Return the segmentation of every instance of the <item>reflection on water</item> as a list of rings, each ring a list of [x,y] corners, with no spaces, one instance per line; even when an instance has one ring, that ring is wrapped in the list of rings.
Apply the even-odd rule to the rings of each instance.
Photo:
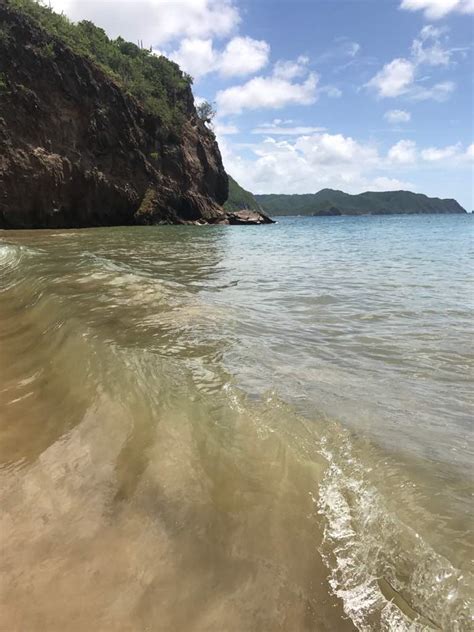
[[[19,232],[0,234],[0,505],[0,600],[3,624],[8,630],[185,630],[379,630],[469,630],[471,458],[468,427],[472,402],[469,387],[472,354],[467,279],[470,218],[452,217],[283,220],[279,225],[262,228],[175,227]]]

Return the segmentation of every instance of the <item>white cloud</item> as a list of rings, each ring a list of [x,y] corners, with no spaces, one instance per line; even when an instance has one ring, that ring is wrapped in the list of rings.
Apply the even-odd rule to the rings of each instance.
[[[407,164],[414,163],[417,157],[416,152],[416,145],[414,141],[408,140],[400,140],[394,145],[390,148],[387,158],[391,162],[402,164]]]
[[[416,164],[419,166],[425,163],[446,167],[459,165],[469,161],[474,157],[474,152],[473,145],[468,146],[465,150],[461,142],[443,147],[429,147],[418,151],[417,147],[415,142],[410,140],[401,140],[394,144],[390,149],[387,155],[387,165],[401,165]]]
[[[237,155],[226,142],[221,147],[226,168],[242,185],[254,192],[276,192],[299,193],[318,190],[325,187],[342,188],[350,192],[370,189],[374,190],[406,188],[407,184],[394,178],[381,180],[385,176],[372,173],[383,162],[375,146],[370,143],[363,143],[341,134],[315,133],[297,137],[291,140],[279,140],[268,137],[261,142],[250,146],[254,159],[245,159]]]
[[[263,124],[253,129],[251,134],[257,135],[298,136],[311,134],[325,131],[325,127],[307,126],[300,126],[286,127],[282,125],[273,123],[274,124]]]
[[[418,38],[414,39],[411,49],[412,55],[416,65],[424,64],[434,66],[448,66],[450,62],[452,51],[444,48],[441,43],[440,37],[446,30],[437,28],[430,25],[423,27]]]
[[[185,38],[181,41],[179,49],[169,54],[169,57],[175,61],[185,71],[191,75],[196,79],[205,74],[214,68],[216,53],[213,48],[213,44],[212,39]]]
[[[267,64],[270,52],[270,47],[267,42],[260,40],[256,40],[249,37],[234,37],[226,46],[218,62],[218,70],[224,76],[235,76],[251,74],[258,71]]]
[[[423,160],[430,162],[437,162],[445,160],[450,158],[459,157],[462,155],[462,147],[460,143],[442,148],[431,147],[421,151],[421,156]],[[469,147],[466,153],[468,156]]]
[[[366,165],[371,162],[375,163],[379,157],[376,148],[369,144],[366,145],[359,143],[350,137],[346,137],[341,134],[335,134],[323,133],[310,136],[302,136],[296,140],[295,147],[305,155],[313,165],[352,164],[359,162]]]
[[[413,90],[409,96],[411,100],[415,101],[432,100],[443,102],[449,99],[450,96],[456,88],[456,84],[451,81],[446,81],[444,82],[437,83],[430,87],[426,88],[419,85],[414,86]]]
[[[317,61],[319,64],[331,61],[333,64],[335,60],[346,58],[350,58],[352,60],[357,57],[361,49],[360,44],[345,37],[340,37],[335,40],[334,46],[317,57]]]
[[[395,97],[404,94],[409,90],[413,83],[415,75],[415,67],[413,63],[406,59],[402,58],[397,58],[387,64],[367,83],[367,87],[375,89],[380,97]]]
[[[145,46],[162,46],[174,40],[183,38],[196,39],[217,38],[229,36],[236,29],[241,19],[237,8],[232,0],[181,0],[177,2],[166,0],[115,0],[113,4],[96,0],[51,0],[52,7],[57,11],[62,11],[73,20],[89,19],[106,30],[110,37],[121,36],[131,41],[143,40]]]
[[[293,119],[286,119],[274,118],[272,122],[266,122],[261,124],[260,127],[273,128],[282,125],[291,125],[295,122],[294,121]]]
[[[470,161],[474,156],[474,152],[473,145],[468,146],[465,150],[461,142],[443,147],[429,147],[418,151],[415,142],[410,140],[401,140],[394,144],[390,149],[387,155],[387,165],[393,164],[406,165],[415,163],[419,166],[424,163],[435,165],[439,164],[445,168],[451,166],[455,166]]]
[[[446,16],[450,13],[473,14],[474,12],[474,0],[402,0],[400,8],[412,11],[422,10],[427,18],[436,20]]]
[[[342,90],[334,86],[328,85],[320,88],[320,93],[326,93],[328,97],[333,98],[340,98],[342,95]]]
[[[197,79],[212,72],[218,72],[224,76],[239,76],[251,74],[259,70],[267,64],[270,51],[270,47],[266,41],[239,36],[230,40],[222,51],[214,50],[212,39],[186,38],[182,40],[178,49],[170,53],[169,57],[178,63],[181,68]]]
[[[308,105],[314,103],[317,99],[317,87],[319,79],[317,73],[309,73],[306,79],[298,83],[276,76],[256,77],[242,85],[234,86],[218,92],[216,98],[219,113],[224,114],[239,113],[246,109],[252,109],[266,108],[275,109],[290,105]]]
[[[411,116],[410,112],[404,110],[396,109],[387,111],[384,115],[384,117],[390,124],[397,124],[409,122],[411,120]]]
[[[351,57],[354,57],[360,52],[361,48],[360,44],[356,42],[347,42],[346,49],[347,54]]]
[[[309,58],[305,56],[301,56],[295,61],[288,60],[286,61],[280,60],[275,64],[273,73],[275,77],[286,80],[291,80],[305,75],[307,71],[306,67],[309,62]]]
[[[366,85],[369,89],[373,89],[380,98],[403,96],[418,101],[431,99],[442,102],[448,99],[457,86],[450,80],[439,82],[427,87],[420,85],[422,78],[417,78],[421,69],[426,66],[437,66],[446,67],[450,65],[453,53],[463,51],[463,49],[448,49],[443,46],[441,38],[448,29],[426,25],[414,40],[411,47],[411,59],[398,58],[385,65]]]
[[[444,26],[436,26],[429,24],[423,27],[420,31],[419,36],[421,40],[425,41],[429,39],[436,39],[447,32],[449,29]]]
[[[240,131],[236,125],[222,122],[215,119],[213,127],[214,131],[217,136],[234,135],[239,133]]]
[[[383,176],[375,177],[370,186],[370,191],[383,191],[406,190],[410,190],[414,188],[414,186],[411,182],[401,181],[399,179]]]
[[[326,94],[332,98],[339,98],[342,94],[340,89],[331,85],[319,87],[319,75],[309,70],[309,57],[301,56],[294,60],[279,60],[275,64],[271,75],[255,77],[242,85],[238,85],[219,91],[216,96],[218,110],[222,115],[231,114],[238,114],[247,109],[252,110],[264,108],[271,109],[276,109],[291,105],[309,105],[314,103],[321,94]]]

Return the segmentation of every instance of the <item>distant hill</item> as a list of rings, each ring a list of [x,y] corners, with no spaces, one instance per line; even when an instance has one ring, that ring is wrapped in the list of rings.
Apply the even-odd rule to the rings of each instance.
[[[229,193],[228,198],[224,205],[225,209],[230,212],[233,212],[244,209],[259,211],[260,207],[253,194],[243,188],[230,176],[228,176],[229,182]]]
[[[338,190],[324,189],[314,194],[277,194],[255,195],[255,199],[265,212],[272,216],[285,215],[303,215],[316,216],[339,215],[409,214],[424,213],[466,213],[465,209],[454,199],[431,198],[425,195],[405,191],[367,192],[356,195],[351,195]]]

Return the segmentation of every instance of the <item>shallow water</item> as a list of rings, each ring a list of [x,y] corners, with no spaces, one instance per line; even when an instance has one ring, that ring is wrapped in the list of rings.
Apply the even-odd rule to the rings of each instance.
[[[473,408],[472,277],[473,225],[471,216],[394,216],[386,217],[282,219],[277,225],[262,227],[161,227],[50,231],[0,232],[0,605],[3,628],[14,631],[152,631],[469,630],[472,624],[472,416]]]

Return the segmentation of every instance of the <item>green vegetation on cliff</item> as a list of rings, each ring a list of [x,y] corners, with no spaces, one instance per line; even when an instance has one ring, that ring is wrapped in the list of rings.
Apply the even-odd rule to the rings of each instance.
[[[229,195],[224,207],[227,211],[233,212],[244,209],[257,211],[261,210],[260,207],[253,194],[243,188],[229,175]]]
[[[446,213],[463,213],[467,212],[453,199],[430,198],[425,195],[405,191],[367,192],[356,195],[351,195],[338,190],[324,189],[314,194],[297,194],[291,195],[279,194],[256,195],[255,200],[260,204],[264,211],[272,215],[351,215],[384,214]]]
[[[184,114],[182,106],[182,94],[192,82],[191,77],[181,71],[178,65],[162,56],[155,55],[150,50],[141,48],[119,37],[114,40],[109,39],[104,30],[96,26],[91,21],[82,21],[76,24],[72,22],[63,14],[56,13],[50,8],[33,0],[9,0],[9,6],[22,12],[35,20],[51,37],[51,42],[42,53],[54,57],[54,42],[56,38],[65,44],[76,53],[94,62],[127,92],[135,97],[149,114],[159,117],[165,126],[176,127],[180,125]],[[2,29],[1,37],[9,38],[8,30]]]

